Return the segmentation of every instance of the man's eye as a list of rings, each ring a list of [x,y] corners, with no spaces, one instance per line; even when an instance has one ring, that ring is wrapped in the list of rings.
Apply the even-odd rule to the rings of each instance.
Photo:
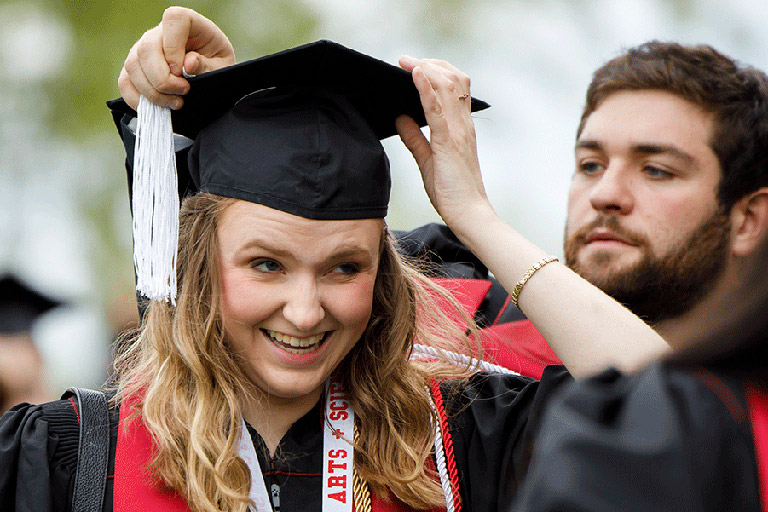
[[[603,169],[602,165],[596,162],[583,162],[579,164],[579,171],[584,174],[591,175],[599,172]]]
[[[673,174],[657,167],[651,166],[646,166],[644,169],[647,175],[652,178],[669,178],[673,176]]]
[[[276,272],[280,270],[280,265],[273,260],[263,260],[255,260],[251,265],[254,269],[267,273]]]
[[[359,268],[357,264],[351,263],[344,263],[334,267],[333,272],[338,274],[351,275],[359,273]]]

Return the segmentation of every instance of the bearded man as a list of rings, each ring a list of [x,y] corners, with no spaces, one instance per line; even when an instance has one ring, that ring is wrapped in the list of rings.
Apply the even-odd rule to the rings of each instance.
[[[609,371],[566,387],[547,405],[526,481],[510,511],[669,511],[765,510],[768,499],[768,173],[768,75],[740,65],[710,48],[651,43],[630,50],[598,70],[590,87],[576,142],[576,171],[571,189],[565,248],[568,263],[582,275],[647,318],[675,349],[675,353],[635,375]]]
[[[651,42],[629,50],[597,69],[589,86],[575,146],[576,168],[570,190],[564,252],[568,266],[652,324],[674,348],[717,320],[718,305],[728,284],[740,279],[740,263],[750,242],[754,240],[759,208],[768,184],[768,87],[763,72],[742,66],[707,46],[689,47],[669,43]]]

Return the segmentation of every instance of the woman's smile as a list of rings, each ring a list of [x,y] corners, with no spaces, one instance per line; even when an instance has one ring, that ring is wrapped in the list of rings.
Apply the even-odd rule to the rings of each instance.
[[[316,351],[327,339],[332,331],[326,331],[322,333],[304,337],[298,337],[276,331],[261,328],[261,330],[276,346],[293,354],[308,354]]]

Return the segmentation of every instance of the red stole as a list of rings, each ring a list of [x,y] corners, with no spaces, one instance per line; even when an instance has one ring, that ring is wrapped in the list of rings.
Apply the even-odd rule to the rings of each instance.
[[[191,512],[184,498],[176,493],[165,491],[153,483],[149,474],[145,469],[149,464],[156,449],[149,432],[141,418],[137,417],[129,424],[125,421],[139,399],[131,396],[121,404],[115,460],[115,469],[113,491],[113,512],[132,512],[138,510],[146,512]],[[412,509],[393,497],[386,503],[375,495],[371,495],[372,512],[408,512]]]
[[[504,323],[495,323],[479,330],[483,347],[483,359],[524,375],[540,379],[545,367],[551,364],[562,364],[546,341],[529,320],[522,320]],[[473,318],[492,285],[490,281],[481,279],[445,278],[436,278],[432,280],[451,293],[469,317]],[[458,323],[463,323],[462,319],[448,303],[439,296],[435,296],[439,305],[448,316]]]
[[[748,404],[754,439],[755,453],[758,471],[760,499],[763,511],[768,512],[768,394],[764,388],[759,387],[752,385],[748,385],[745,390]]]

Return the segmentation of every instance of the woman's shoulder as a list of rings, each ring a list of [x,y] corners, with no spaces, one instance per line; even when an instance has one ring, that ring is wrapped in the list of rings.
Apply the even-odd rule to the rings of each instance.
[[[38,405],[20,404],[7,411],[0,419],[0,459],[2,466],[0,473],[0,509],[5,510],[23,509],[28,510],[66,510],[69,502],[69,491],[77,466],[79,438],[79,426],[75,404],[69,400],[58,400]]]
[[[0,510],[70,510],[71,497],[78,461],[81,413],[77,398],[67,393],[61,399],[37,405],[25,403],[14,406],[0,418]],[[119,407],[110,407],[110,453],[114,453],[119,413]],[[113,464],[110,457],[110,470]]]
[[[474,373],[466,379],[454,379],[443,382],[441,386],[443,393],[460,406],[465,406],[479,400],[484,401],[499,401],[503,404],[508,402],[547,396],[552,392],[573,380],[565,367],[560,365],[551,365],[546,368],[540,380],[502,369],[494,371],[479,371]]]
[[[76,404],[73,399],[67,398],[39,404],[20,403],[4,413],[0,420],[0,435],[4,447],[10,438],[17,443],[27,440],[47,438],[63,441],[68,445],[67,441],[71,438],[75,438],[75,452],[76,452],[79,429],[78,414]]]
[[[520,433],[529,431],[537,425],[543,409],[558,389],[571,382],[572,378],[563,366],[550,366],[544,371],[541,381],[511,372],[489,371],[476,372],[466,379],[447,380],[440,385],[445,402],[446,413],[457,433],[473,436],[479,433],[494,440],[500,436],[508,435],[513,432]]]

